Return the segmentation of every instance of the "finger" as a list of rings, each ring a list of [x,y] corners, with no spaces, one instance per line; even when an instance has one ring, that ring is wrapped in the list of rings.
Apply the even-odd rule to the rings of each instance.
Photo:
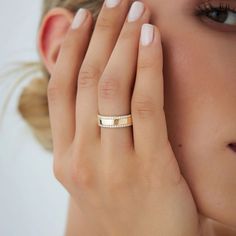
[[[130,114],[131,110],[131,95],[132,95],[137,65],[137,60],[139,40],[141,25],[149,20],[150,16],[150,12],[149,11],[142,2],[134,2],[131,7],[127,18],[116,45],[105,70],[99,82],[99,94],[98,98],[99,102],[99,114],[106,116],[116,116]],[[117,150],[133,147],[132,127],[127,127],[118,129],[102,128],[101,131],[101,142],[107,147]],[[130,21],[129,20],[130,16],[136,17]]]
[[[147,156],[164,148],[168,141],[164,109],[163,76],[163,59],[161,41],[160,33],[157,27],[149,24],[143,24],[141,32],[141,38],[139,48],[137,75],[132,101],[133,128],[134,136],[134,141],[135,151],[142,156],[148,157]],[[142,43],[142,38],[144,42],[148,43],[149,40],[153,40],[149,45],[143,46]]]
[[[78,82],[78,86],[76,112],[76,120],[79,121],[76,125],[76,138],[77,136],[79,141],[81,135],[85,140],[86,136],[90,141],[86,143],[90,143],[94,140],[100,139],[100,129],[97,124],[98,102],[98,94],[97,90],[98,82],[103,71],[108,61],[117,39],[126,16],[128,10],[129,0],[123,0],[116,7],[108,8],[105,1],[98,17],[92,37],[83,63],[79,75]]]
[[[86,10],[85,12],[80,11],[81,15],[77,14],[73,26],[76,26],[76,23],[79,18],[85,17],[85,20],[79,28],[70,28],[63,42],[48,86],[48,98],[49,104],[50,120],[52,131],[54,151],[60,153],[67,149],[69,144],[71,144],[74,137],[75,129],[75,102],[78,73],[80,67],[87,47],[91,31],[92,21],[92,17],[90,12]]]

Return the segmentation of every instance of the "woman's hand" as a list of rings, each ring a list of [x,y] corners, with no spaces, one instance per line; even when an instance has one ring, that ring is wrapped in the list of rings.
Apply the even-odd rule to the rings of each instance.
[[[184,179],[181,175],[177,162],[168,139],[164,110],[163,83],[163,64],[160,34],[156,26],[154,26],[154,41],[145,47],[140,42],[141,25],[150,21],[150,12],[146,5],[142,13],[141,5],[134,3],[138,8],[133,17],[138,17],[138,12],[142,14],[139,19],[128,22],[127,14],[130,7],[130,1],[124,0],[116,7],[108,8],[104,3],[90,41],[93,22],[90,11],[85,21],[79,28],[76,20],[68,32],[63,43],[48,86],[48,94],[50,118],[52,128],[54,152],[54,172],[57,179],[64,185],[75,201],[92,227],[97,228],[97,235],[121,236],[144,236],[149,235],[178,236],[192,236],[199,235],[199,221],[196,207],[189,189]],[[97,113],[104,115],[123,115],[132,113],[133,127],[114,129],[102,128],[97,125]]]

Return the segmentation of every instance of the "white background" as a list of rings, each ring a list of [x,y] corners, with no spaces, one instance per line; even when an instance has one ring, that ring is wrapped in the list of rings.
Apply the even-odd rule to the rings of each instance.
[[[0,236],[62,236],[64,232],[67,214],[68,194],[60,183],[55,179],[52,169],[52,153],[46,151],[38,144],[26,122],[21,117],[17,110],[17,102],[23,86],[29,82],[23,81],[14,91],[3,117],[2,123],[0,127]],[[38,23],[41,12],[41,0],[0,0],[0,102],[0,115],[2,115],[3,103],[9,91],[18,77],[16,74],[6,78],[2,76],[2,71],[8,64],[17,60],[34,60],[38,58],[36,48],[36,38]]]

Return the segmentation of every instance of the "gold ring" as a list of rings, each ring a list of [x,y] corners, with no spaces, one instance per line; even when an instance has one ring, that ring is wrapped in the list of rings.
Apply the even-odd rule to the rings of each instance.
[[[98,124],[100,127],[107,128],[120,128],[132,126],[132,116],[131,114],[127,115],[119,116],[103,116],[98,114],[97,116],[98,118]]]

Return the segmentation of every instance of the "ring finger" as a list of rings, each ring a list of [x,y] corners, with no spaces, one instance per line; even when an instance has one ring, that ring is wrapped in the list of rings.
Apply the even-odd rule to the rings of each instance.
[[[117,42],[106,67],[100,79],[98,89],[98,106],[99,114],[106,116],[117,116],[130,114],[131,110],[131,101],[135,79],[137,66],[137,60],[141,28],[142,24],[148,22],[150,18],[150,13],[149,11],[142,2],[137,1],[133,3],[131,7]],[[126,149],[128,152],[132,146],[133,148],[133,136],[132,127],[128,127],[124,128],[116,129],[105,128],[101,128],[101,143],[108,149],[117,150]]]

